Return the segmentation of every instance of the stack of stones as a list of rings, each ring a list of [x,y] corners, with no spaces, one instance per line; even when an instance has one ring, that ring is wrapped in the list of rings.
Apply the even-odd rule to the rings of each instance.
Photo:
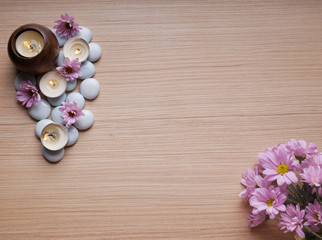
[[[75,34],[74,38],[83,38],[89,45],[89,55],[87,60],[83,62],[80,68],[81,76],[79,79],[81,82],[79,91],[76,90],[77,83],[77,79],[67,82],[67,86],[66,91],[61,96],[54,98],[49,98],[41,94],[41,99],[37,104],[27,109],[29,114],[34,119],[38,121],[35,128],[36,136],[40,138],[43,129],[49,124],[55,122],[65,126],[62,116],[62,112],[58,110],[62,106],[62,102],[66,102],[68,99],[72,102],[76,102],[78,107],[82,109],[84,116],[80,116],[77,122],[68,128],[68,140],[66,146],[68,147],[73,145],[77,142],[79,135],[79,130],[83,131],[89,129],[93,124],[94,120],[94,116],[90,110],[84,109],[85,104],[85,100],[93,100],[98,96],[100,88],[98,81],[93,77],[95,74],[95,67],[93,63],[99,60],[101,56],[101,47],[96,43],[91,42],[92,38],[92,33],[90,29],[82,26],[79,33]],[[34,86],[38,86],[40,79],[45,73],[36,76],[28,73],[20,72],[15,79],[15,87],[18,91],[20,84],[24,81],[30,81]],[[46,160],[50,162],[58,162],[64,157],[64,148],[54,151],[47,149],[42,145],[42,153]],[[63,48],[63,47],[68,38],[62,38],[56,33],[55,29],[51,29],[58,41],[59,47]],[[56,66],[62,66],[64,62],[65,58],[63,50],[61,50],[56,61]]]

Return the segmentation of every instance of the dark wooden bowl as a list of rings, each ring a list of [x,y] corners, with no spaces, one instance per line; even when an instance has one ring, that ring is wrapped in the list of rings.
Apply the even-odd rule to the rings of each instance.
[[[51,69],[55,63],[57,57],[59,53],[59,47],[58,42],[55,35],[53,34],[51,30],[44,26],[37,24],[27,24],[20,27],[13,32],[8,42],[8,54],[12,62],[18,70],[29,73],[34,74],[38,74],[43,73]],[[20,55],[16,49],[15,43],[18,37],[22,32],[30,30],[39,32],[42,36],[44,40],[44,44],[43,48],[39,54],[33,57],[27,57]]]

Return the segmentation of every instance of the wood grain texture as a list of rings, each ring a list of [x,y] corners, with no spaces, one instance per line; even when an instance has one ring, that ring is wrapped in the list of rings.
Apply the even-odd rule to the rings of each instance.
[[[318,0],[214,1],[61,1],[17,1],[1,0],[0,5],[0,153],[0,240],[29,240],[176,239],[292,239],[292,234],[283,235],[272,221],[257,229],[249,230],[247,221],[248,209],[238,195],[242,188],[239,183],[242,171],[256,163],[257,153],[291,138],[304,139],[322,146],[322,114],[320,110],[322,103],[322,2]],[[96,77],[101,85],[101,93],[95,101],[86,102],[85,108],[94,112],[95,124],[89,131],[82,132],[76,145],[67,149],[64,159],[57,165],[48,164],[41,155],[40,144],[34,133],[35,122],[28,115],[27,111],[16,102],[13,82],[16,72],[9,60],[6,49],[9,36],[18,26],[33,22],[52,27],[54,21],[65,11],[74,16],[79,24],[90,28],[93,32],[93,41],[101,45],[103,52],[102,59],[96,63]]]

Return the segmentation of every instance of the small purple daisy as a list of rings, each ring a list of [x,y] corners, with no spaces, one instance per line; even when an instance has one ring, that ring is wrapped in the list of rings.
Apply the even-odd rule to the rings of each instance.
[[[80,29],[79,25],[75,22],[74,21],[74,17],[70,16],[66,13],[64,14],[66,15],[61,15],[61,20],[56,20],[55,22],[55,26],[52,28],[56,29],[56,32],[60,37],[70,39],[68,38],[72,38],[75,34],[76,33],[78,33]]]
[[[28,108],[36,104],[40,101],[41,98],[36,87],[32,85],[31,81],[23,81],[19,87],[19,89],[16,93],[16,99],[21,102],[23,103],[21,104],[25,106]]]
[[[70,62],[69,58],[65,58],[64,63],[61,67],[57,67],[56,69],[65,77],[67,81],[72,81],[76,79],[81,76],[80,68],[81,64],[78,59],[75,59],[71,61]]]
[[[274,219],[277,214],[281,211],[285,211],[285,207],[284,202],[285,202],[287,198],[285,193],[281,192],[280,188],[276,188],[272,187],[268,189],[264,188],[257,188],[253,193],[251,198],[250,199],[250,204],[253,208],[252,213],[256,215],[263,211],[268,215],[270,219]]]
[[[291,232],[295,231],[297,235],[298,235],[304,239],[305,235],[303,231],[302,223],[304,219],[303,219],[305,214],[305,210],[301,210],[299,204],[295,206],[291,204],[288,204],[286,208],[286,212],[280,214],[280,221],[279,226],[283,231],[284,229],[284,233]]]
[[[69,99],[67,99],[67,102],[64,102],[62,103],[63,107],[60,107],[59,110],[60,111],[63,113],[62,116],[63,120],[66,124],[67,129],[68,128],[73,124],[78,121],[79,117],[84,115],[81,108],[78,108],[76,102],[71,103]]]

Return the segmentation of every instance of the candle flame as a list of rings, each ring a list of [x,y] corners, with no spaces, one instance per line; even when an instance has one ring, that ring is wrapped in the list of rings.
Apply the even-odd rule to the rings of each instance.
[[[76,56],[77,55],[81,53],[81,51],[78,47],[75,51]]]
[[[57,139],[56,138],[56,134],[54,133],[50,133],[46,132],[43,137],[44,141],[53,140]]]
[[[50,80],[49,83],[52,87],[55,87],[56,85],[56,81],[52,80]]]
[[[29,41],[24,41],[24,45],[28,48],[29,51],[33,51],[34,49],[34,48]]]
[[[43,138],[46,142],[49,138],[49,135],[50,134],[46,133]]]

